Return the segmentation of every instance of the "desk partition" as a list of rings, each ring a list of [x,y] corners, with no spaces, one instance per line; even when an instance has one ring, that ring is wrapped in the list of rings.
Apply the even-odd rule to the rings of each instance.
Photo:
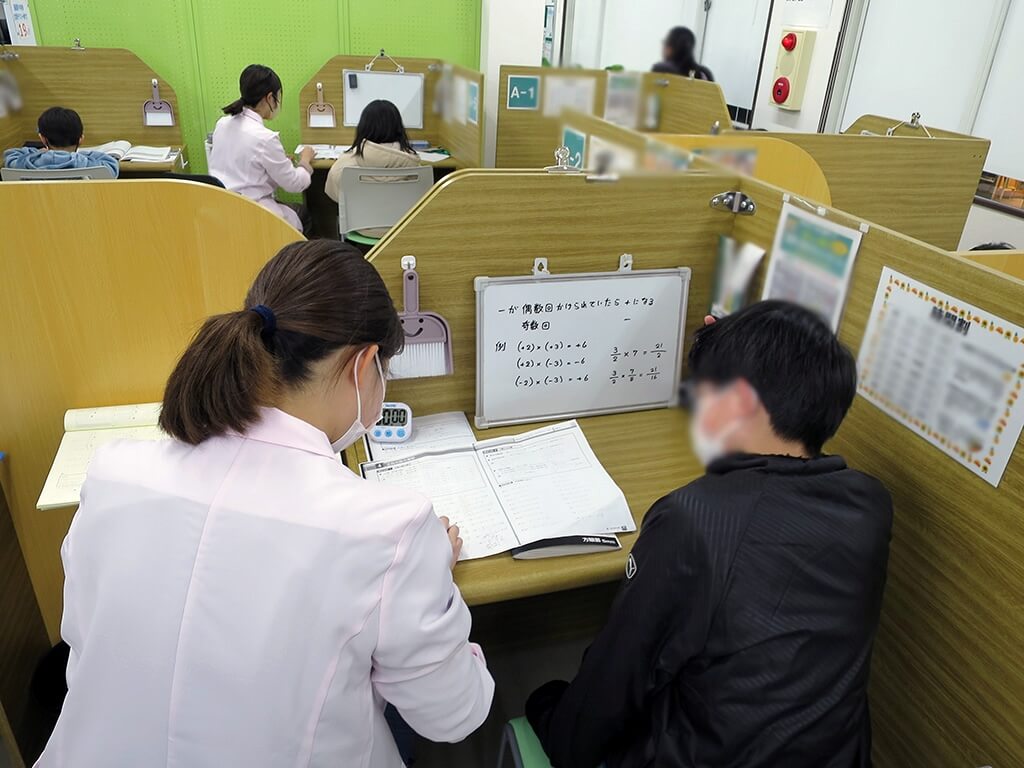
[[[501,67],[497,112],[496,166],[512,168],[543,168],[554,163],[552,137],[561,126],[561,114],[545,114],[546,94],[551,85],[551,78],[584,78],[593,80],[593,99],[587,110],[582,103],[575,105],[583,111],[598,116],[604,116],[610,73],[604,70],[558,69],[506,65]],[[717,84],[678,76],[658,73],[642,73],[636,125],[642,130],[672,133],[710,133],[716,123],[724,130],[732,125],[722,90]],[[538,90],[535,98],[509,99],[510,84],[528,85],[535,80]]]
[[[117,48],[85,48],[21,46],[13,50],[17,57],[1,64],[19,85],[22,107],[7,118],[0,118],[0,150],[21,145],[26,141],[37,140],[37,118],[46,108],[63,105],[78,112],[85,128],[85,142],[89,147],[121,139],[137,145],[182,147],[181,116],[176,95],[172,86],[131,51]],[[154,90],[151,82],[156,79],[160,100],[172,105],[174,125],[147,126],[144,122],[144,105],[153,99]],[[144,171],[182,169],[183,165],[168,163],[166,167],[148,163],[139,169]],[[131,172],[133,164],[123,163],[122,172]]]
[[[181,189],[96,182],[0,185],[0,230],[13,233],[17,282],[0,284],[0,358],[14,362],[15,371],[0,395],[0,443],[11,450],[15,520],[51,633],[60,611],[58,546],[71,514],[35,511],[34,502],[61,434],[60,417],[68,407],[153,400],[189,334],[207,312],[237,305],[258,263],[295,235],[269,214],[242,221],[252,210],[227,209],[227,192],[204,188],[199,206],[210,214],[154,250],[151,232],[187,198]],[[1018,450],[996,489],[860,397],[829,449],[882,480],[894,497],[895,515],[886,598],[875,652],[871,693],[877,765],[1016,765],[1024,761],[1024,559],[1024,460]],[[723,234],[770,248],[786,190],[724,171],[594,180],[586,176],[483,169],[459,171],[445,178],[377,244],[370,257],[394,295],[401,295],[402,256],[416,255],[423,311],[440,310],[450,323],[456,372],[448,377],[393,382],[388,391],[420,413],[474,409],[476,341],[474,276],[530,275],[535,257],[547,256],[552,274],[615,270],[620,253],[633,253],[635,269],[683,266],[693,269],[686,332],[697,328],[709,303],[718,238]],[[889,267],[1014,323],[1024,326],[1024,283],[871,223],[856,260],[839,336],[855,351],[860,347],[883,267]],[[579,419],[595,453],[622,489],[638,522],[655,499],[702,472],[688,444],[688,416],[671,409]],[[460,564],[455,577],[470,603],[493,614],[504,609],[496,603],[619,579],[633,535],[628,535],[621,552],[537,561],[514,561],[508,554]],[[710,197],[729,189],[748,194],[758,205],[754,216],[737,216],[709,208]],[[548,615],[523,623],[544,637],[569,615],[547,603]],[[97,235],[100,210],[127,211],[119,228]],[[66,236],[46,226],[45,211],[66,210]],[[826,217],[851,226],[862,222],[829,207]],[[571,607],[578,592],[560,598]]]

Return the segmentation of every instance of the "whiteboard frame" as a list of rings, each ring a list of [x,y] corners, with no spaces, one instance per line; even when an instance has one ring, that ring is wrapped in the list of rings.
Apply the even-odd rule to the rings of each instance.
[[[353,74],[370,77],[383,75],[403,77],[418,78],[420,82],[421,100],[421,108],[418,125],[405,122],[406,129],[422,130],[425,124],[426,102],[425,75],[421,73],[411,72],[371,71],[351,69],[342,69],[343,102],[343,127],[357,127],[361,113],[351,123],[349,117],[349,108],[350,101],[347,97],[349,91],[348,82],[348,75]],[[403,123],[406,118],[403,114]]]
[[[668,408],[678,403],[678,384],[682,378],[683,357],[686,341],[686,319],[688,308],[688,296],[692,273],[689,267],[642,270],[622,270],[606,272],[556,274],[544,273],[522,276],[494,277],[479,276],[474,279],[474,287],[476,294],[476,397],[474,423],[478,429],[522,424]],[[681,301],[678,334],[679,343],[675,358],[674,379],[676,383],[668,400],[661,402],[631,406],[579,411],[556,412],[514,419],[490,420],[481,412],[485,387],[482,365],[484,357],[483,310],[483,294],[489,286],[513,284],[534,284],[550,282],[606,280],[611,278],[624,279],[657,276],[676,276],[680,277]]]

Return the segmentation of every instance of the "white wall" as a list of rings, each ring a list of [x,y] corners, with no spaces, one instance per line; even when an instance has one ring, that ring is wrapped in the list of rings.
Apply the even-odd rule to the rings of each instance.
[[[618,64],[628,70],[647,71],[661,59],[662,43],[668,31],[675,26],[687,26],[694,30],[699,39],[702,30],[703,0],[574,0],[572,40],[564,66],[581,66],[585,68],[602,68]]]
[[[1024,180],[1024,87],[1021,76],[1021,53],[1024,49],[1024,2],[1018,0],[1012,4],[1002,34],[972,134],[993,140],[986,164],[987,171]],[[1024,241],[1019,245],[1024,248]]]
[[[715,0],[707,14],[707,23],[700,60],[703,65],[708,67],[723,90],[727,103],[745,109],[751,108],[757,83],[768,16],[771,5],[770,0]]]
[[[1024,219],[979,205],[973,205],[968,218],[958,250],[968,250],[978,245],[993,242],[1007,242],[1024,251]]]
[[[540,66],[543,56],[545,0],[482,0],[481,49],[480,69],[485,75],[485,164],[491,168],[494,164],[500,65]]]
[[[832,67],[845,13],[845,0],[834,0],[826,27],[818,28],[802,110],[795,112],[779,109],[772,100],[771,93],[775,78],[774,73],[778,50],[783,36],[782,31],[787,25],[785,6],[777,2],[769,24],[768,40],[757,97],[752,127],[778,131],[817,132],[824,108]],[[877,2],[894,3],[898,0],[875,0]]]
[[[969,133],[973,125],[980,90],[984,84],[1005,0],[986,0],[979,2],[956,0],[872,0],[869,6],[842,124],[844,129],[865,113],[908,120],[912,112],[921,112],[925,124],[948,130]]]

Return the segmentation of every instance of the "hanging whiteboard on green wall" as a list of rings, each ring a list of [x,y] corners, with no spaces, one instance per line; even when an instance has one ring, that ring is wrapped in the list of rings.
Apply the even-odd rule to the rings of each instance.
[[[390,101],[398,108],[407,129],[422,129],[424,124],[424,103],[425,79],[423,73],[379,72],[347,69],[342,72],[344,95],[344,126],[349,127],[357,126],[363,110],[367,104],[378,99]]]

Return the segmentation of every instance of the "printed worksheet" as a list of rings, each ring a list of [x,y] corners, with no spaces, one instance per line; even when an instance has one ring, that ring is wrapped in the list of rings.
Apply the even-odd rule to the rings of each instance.
[[[465,414],[461,412],[446,412],[422,417],[414,417],[412,435],[406,441],[398,443],[377,443],[369,438],[365,438],[367,456],[371,461],[390,460],[429,452],[434,453],[455,449],[471,447],[477,439]]]

